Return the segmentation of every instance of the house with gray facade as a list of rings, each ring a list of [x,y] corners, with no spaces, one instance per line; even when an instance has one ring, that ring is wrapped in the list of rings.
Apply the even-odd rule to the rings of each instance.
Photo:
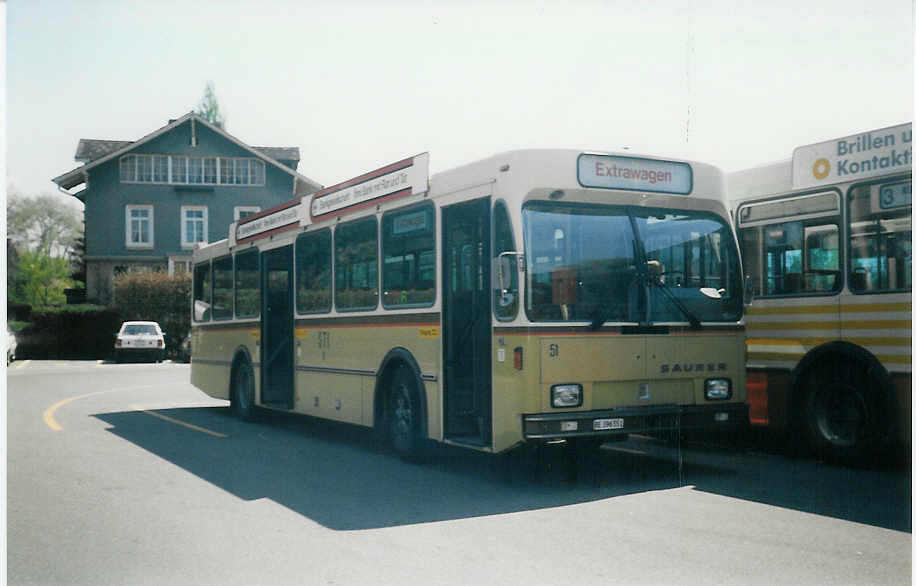
[[[251,147],[193,112],[176,119],[135,141],[79,139],[75,158],[81,165],[53,179],[60,190],[79,199],[84,204],[87,299],[105,304],[112,299],[114,275],[138,268],[167,271],[171,274],[189,270],[191,253],[197,244],[226,239],[229,223],[319,190],[322,185],[297,172],[299,153],[298,147]]]

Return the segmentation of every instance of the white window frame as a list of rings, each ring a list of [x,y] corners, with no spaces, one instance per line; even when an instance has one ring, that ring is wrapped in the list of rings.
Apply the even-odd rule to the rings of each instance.
[[[149,204],[129,204],[125,206],[125,246],[129,249],[150,249],[154,248],[155,241],[154,224],[154,206]],[[131,212],[135,210],[144,210],[148,212],[149,232],[149,242],[134,242],[132,239],[132,217]]]
[[[190,211],[202,211],[203,234],[204,240],[199,243],[207,243],[208,239],[208,206],[197,206],[189,205],[180,207],[180,215],[181,247],[187,249],[193,249],[198,242],[189,242],[186,238],[187,233],[186,226],[188,219],[185,214]]]
[[[148,154],[124,154],[119,160],[119,183],[164,185],[168,184],[191,185],[220,185],[246,187],[262,187],[266,185],[266,167],[261,159],[249,157],[230,157]],[[177,180],[172,176],[173,159],[181,158],[185,161],[184,180]],[[157,179],[156,160],[165,157],[165,181],[161,180],[162,176],[161,169]],[[199,174],[192,174],[191,166],[196,163]],[[141,170],[149,172],[141,175]],[[207,167],[210,162],[209,176]],[[243,166],[247,171],[242,173]],[[242,177],[245,181],[239,182]]]
[[[261,209],[259,206],[235,206],[233,214],[234,218],[234,221],[239,221],[242,212],[249,212],[252,214],[260,213]]]

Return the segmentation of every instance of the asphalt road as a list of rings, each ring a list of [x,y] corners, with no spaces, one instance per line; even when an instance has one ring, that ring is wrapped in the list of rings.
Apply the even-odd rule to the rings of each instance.
[[[572,477],[559,449],[517,458],[497,458],[443,446],[434,450],[432,462],[421,465],[402,463],[363,430],[299,417],[273,416],[259,423],[244,423],[231,415],[225,402],[211,400],[189,384],[188,365],[119,365],[88,362],[18,362],[7,372],[8,480],[8,584],[500,584],[908,584],[911,579],[911,476],[908,464],[853,471],[761,447],[697,444],[682,446],[642,437],[607,446],[598,454],[580,459]]]

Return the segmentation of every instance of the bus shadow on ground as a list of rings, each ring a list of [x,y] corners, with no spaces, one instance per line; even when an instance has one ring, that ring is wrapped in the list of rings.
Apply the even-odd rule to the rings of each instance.
[[[367,429],[304,417],[270,414],[257,423],[240,422],[226,407],[159,409],[151,413],[222,434],[215,436],[136,411],[94,415],[111,426],[108,431],[245,500],[270,499],[333,530],[359,530],[469,518],[564,506],[650,491],[683,487],[900,531],[911,531],[910,472],[891,469],[866,470],[841,468],[809,460],[741,448],[690,444],[686,446],[651,438],[633,438],[625,442],[607,444],[599,451],[580,455],[572,467],[563,448],[551,447],[496,456],[445,445],[434,445],[424,464],[403,463]]]

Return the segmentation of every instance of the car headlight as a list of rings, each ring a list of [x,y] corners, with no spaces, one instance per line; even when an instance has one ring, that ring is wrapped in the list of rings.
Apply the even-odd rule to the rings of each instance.
[[[583,401],[583,397],[582,386],[578,384],[561,384],[551,386],[551,405],[555,408],[577,407],[582,405]]]
[[[705,379],[705,398],[708,400],[725,400],[730,399],[732,394],[731,389],[730,380],[725,378]]]

